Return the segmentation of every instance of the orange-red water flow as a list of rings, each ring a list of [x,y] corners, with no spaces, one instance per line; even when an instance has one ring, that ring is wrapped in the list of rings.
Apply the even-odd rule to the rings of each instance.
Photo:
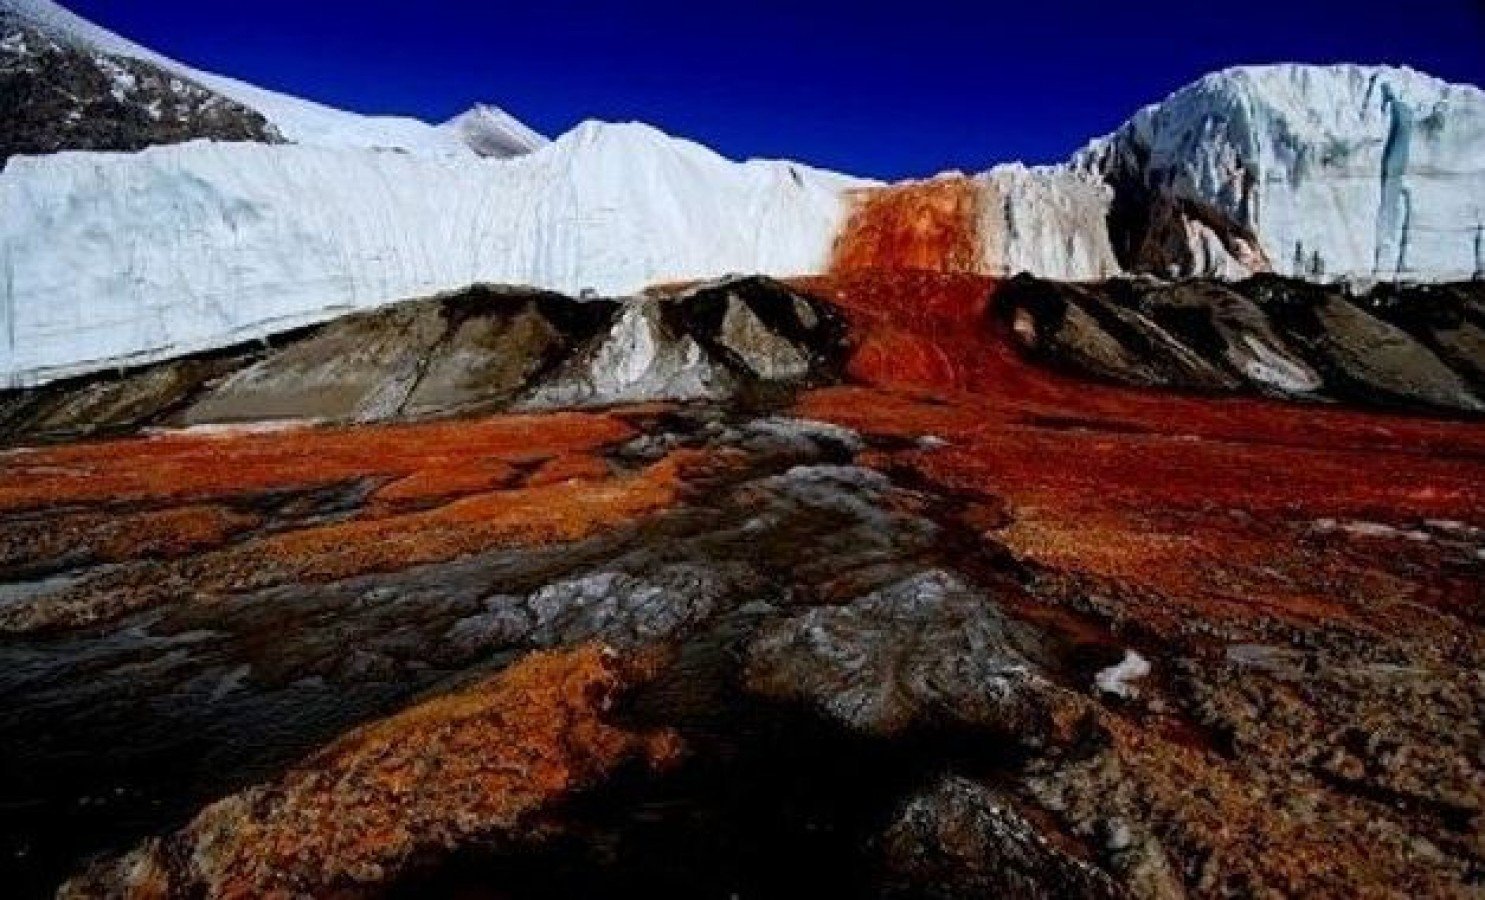
[[[1485,429],[1415,417],[1236,396],[1194,395],[1162,390],[1135,389],[1093,381],[1030,362],[1019,352],[1006,326],[996,317],[997,280],[983,276],[912,271],[874,270],[795,279],[793,286],[834,304],[850,325],[850,356],[846,375],[855,384],[915,396],[928,395],[964,409],[967,419],[980,426],[1040,425],[1098,431],[1166,433],[1265,445],[1322,446],[1337,450],[1406,449],[1412,454],[1475,457],[1485,453]]]
[[[916,270],[953,273],[975,273],[983,270],[976,225],[979,209],[979,192],[972,180],[959,176],[947,176],[929,180],[864,191],[855,196],[855,206],[834,246],[831,270],[838,273],[878,270]]]
[[[991,497],[1009,521],[995,537],[1021,559],[1074,575],[1126,584],[1124,613],[1154,632],[1172,632],[1195,620],[1240,627],[1268,616],[1297,621],[1351,621],[1401,631],[1431,628],[1426,609],[1459,610],[1478,604],[1478,585],[1454,574],[1435,543],[1337,537],[1323,523],[1356,521],[1403,532],[1431,519],[1479,523],[1485,503],[1485,425],[1238,397],[1197,396],[1091,382],[1027,362],[996,313],[997,281],[976,274],[974,195],[964,181],[945,179],[865,196],[840,239],[829,274],[795,281],[795,287],[833,303],[850,324],[849,386],[814,392],[800,399],[798,413],[909,441],[869,462],[910,472],[927,483],[962,496]],[[942,445],[914,447],[911,438],[941,437]],[[1139,596],[1158,598],[1141,609]]]
[[[994,347],[985,328],[995,282],[985,277],[968,274],[946,274],[917,270],[878,269],[840,272],[795,281],[796,287],[830,302],[848,319],[851,348],[847,374],[854,381],[881,386],[935,390],[971,390],[984,379],[978,370],[989,360]]]
[[[847,375],[858,384],[814,392],[801,399],[799,414],[906,441],[871,464],[906,470],[942,492],[991,498],[1010,520],[995,538],[1023,559],[1063,572],[1134,586],[1131,596],[1163,598],[1140,609],[1138,599],[1124,601],[1126,614],[1156,632],[1171,632],[1192,621],[1222,622],[1234,628],[1270,616],[1304,622],[1350,620],[1395,629],[1422,627],[1418,608],[1468,609],[1479,589],[1438,558],[1436,544],[1376,545],[1325,536],[1316,523],[1358,521],[1406,531],[1430,519],[1478,521],[1485,506],[1485,425],[1245,398],[1198,396],[1093,383],[1025,361],[994,314],[996,284],[974,275],[878,270],[838,273],[798,282],[800,288],[831,301],[851,324],[852,353]],[[931,434],[945,444],[915,448],[911,441]],[[1392,606],[1371,599],[1398,597]]]
[[[977,228],[979,196],[972,180],[951,176],[861,192],[833,250],[829,275],[797,281],[797,286],[830,300],[848,319],[853,343],[848,375],[864,383],[927,389],[969,389],[974,381],[970,369],[974,366],[993,282],[975,274],[982,270]]]

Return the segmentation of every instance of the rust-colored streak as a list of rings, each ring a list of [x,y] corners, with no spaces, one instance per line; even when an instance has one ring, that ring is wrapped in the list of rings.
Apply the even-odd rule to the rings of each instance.
[[[514,485],[520,478],[516,468],[497,459],[472,464],[457,460],[452,460],[422,469],[382,487],[371,497],[372,501],[379,509],[390,513],[451,500],[464,495],[489,492]]]
[[[204,434],[183,432],[149,438],[79,444],[28,451],[0,458],[0,513],[104,503],[174,502],[330,485],[377,475],[392,480],[423,472],[426,476],[406,490],[421,496],[438,495],[438,472],[463,481],[471,471],[487,469],[499,474],[509,462],[569,452],[587,452],[634,436],[634,428],[611,416],[571,413],[514,415],[476,421],[353,428],[309,428],[269,433]]]
[[[498,546],[532,545],[581,539],[598,529],[668,507],[677,499],[682,474],[695,451],[680,452],[637,475],[596,482],[572,480],[509,491],[497,491],[469,496],[432,510],[390,518],[364,520],[292,532],[242,547],[238,559],[221,561],[227,571],[258,571],[258,564],[270,563],[275,580],[331,580],[374,571],[391,571],[409,566],[443,561]]]
[[[1007,522],[991,528],[997,541],[1024,559],[1069,577],[1116,583],[1126,588],[1121,614],[1168,636],[1190,621],[1255,623],[1269,616],[1305,623],[1378,620],[1415,602],[1469,617],[1470,578],[1453,576],[1436,543],[1393,540],[1379,559],[1376,546],[1322,533],[1324,522],[1352,520],[1405,529],[1431,519],[1478,522],[1485,505],[1485,426],[1241,397],[1212,398],[1094,383],[1031,364],[1020,355],[995,314],[996,281],[974,275],[877,270],[798,279],[794,286],[831,302],[849,320],[852,352],[847,372],[858,385],[817,391],[801,399],[798,412],[868,432],[910,439],[931,435],[947,442],[942,448],[898,450],[873,464],[903,467],[946,492],[994,499],[990,507],[1007,509]]]
[[[606,717],[614,699],[644,674],[602,647],[586,646],[564,652],[534,654],[500,674],[349,733],[300,764],[274,784],[250,789],[206,808],[180,832],[162,841],[153,839],[120,860],[103,865],[64,887],[60,896],[265,898],[300,896],[355,895],[385,886],[411,864],[451,852],[468,843],[515,832],[526,817],[582,789],[599,783],[632,759],[663,767],[679,757],[680,741],[670,732],[636,732],[611,724]]]
[[[946,273],[975,273],[983,270],[977,227],[980,194],[973,180],[956,175],[862,191],[855,196],[855,206],[837,239],[830,268],[833,274],[879,270],[919,270]]]
[[[611,473],[607,464],[598,457],[582,454],[563,454],[545,462],[531,475],[527,483],[532,487],[574,481],[584,481],[599,480],[609,477]]]
[[[95,572],[35,602],[0,609],[0,630],[27,631],[109,621],[183,596],[220,596],[287,583],[325,581],[443,561],[496,548],[576,540],[674,505],[688,472],[725,463],[696,450],[681,450],[639,472],[611,472],[598,453],[635,433],[634,427],[608,415],[551,414],[442,424],[212,436],[185,435],[43,449],[13,457],[0,475],[0,510],[14,517],[0,543],[0,564],[11,570],[104,562],[131,563]],[[367,483],[380,485],[363,505],[342,490],[327,521],[306,488]],[[277,506],[272,532],[258,533],[266,518],[230,507],[262,503],[267,496]],[[39,520],[19,512],[49,506],[80,511]]]

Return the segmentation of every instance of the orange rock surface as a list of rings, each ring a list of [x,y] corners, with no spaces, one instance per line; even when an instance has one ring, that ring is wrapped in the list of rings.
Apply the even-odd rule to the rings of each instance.
[[[309,896],[356,896],[385,886],[400,872],[472,842],[517,833],[518,827],[544,808],[604,779],[624,763],[637,760],[661,767],[679,758],[680,741],[669,732],[639,733],[611,724],[606,717],[617,696],[644,674],[602,647],[587,646],[563,652],[533,654],[504,672],[346,734],[270,785],[253,788],[207,807],[191,823],[170,838],[148,841],[132,854],[65,885],[60,896],[152,898],[199,896],[228,900]]]
[[[163,556],[163,561],[98,574],[21,612],[0,613],[0,628],[18,630],[75,625],[107,619],[166,602],[183,591],[212,595],[299,581],[325,581],[451,559],[497,547],[574,540],[673,505],[687,470],[715,464],[699,452],[682,450],[639,472],[614,474],[595,453],[636,433],[631,425],[605,415],[553,414],[425,425],[207,435],[187,434],[40,449],[7,457],[0,473],[0,516],[41,508],[83,507],[84,512],[45,519],[16,518],[0,545],[8,564],[43,566],[85,547],[92,561],[121,561]],[[383,483],[368,501],[322,523],[311,499],[289,502],[278,514],[285,520],[272,533],[256,534],[263,517],[198,505],[205,497],[229,504],[346,483]],[[147,512],[130,512],[133,506],[161,507]]]
[[[937,437],[944,447],[904,449],[878,459],[954,495],[987,498],[1009,521],[995,536],[1022,557],[1058,571],[1121,581],[1159,597],[1146,609],[1126,609],[1127,617],[1149,626],[1191,615],[1249,620],[1275,614],[1309,620],[1383,615],[1367,598],[1393,598],[1382,605],[1401,611],[1417,600],[1437,609],[1478,609],[1479,584],[1436,558],[1436,544],[1385,538],[1387,528],[1401,533],[1428,520],[1479,522],[1485,500],[1485,425],[1237,397],[1217,398],[1105,385],[1065,376],[1024,361],[994,315],[995,282],[977,276],[878,271],[799,279],[796,285],[831,300],[850,319],[853,355],[848,372],[859,385],[815,391],[801,400],[798,412],[871,433],[902,438]],[[1382,535],[1368,538],[1326,526],[1349,521]],[[1428,618],[1408,617],[1423,628]]]
[[[470,472],[488,469],[500,475],[511,462],[538,461],[565,453],[588,452],[634,435],[632,427],[609,415],[563,414],[513,416],[473,421],[371,427],[294,429],[274,432],[237,431],[168,433],[143,439],[84,443],[14,452],[0,458],[0,513],[101,503],[174,502],[292,488],[312,488],[370,476],[391,480],[419,475],[409,492],[424,496],[465,492],[457,483],[444,492],[439,480],[452,478],[466,484]]]

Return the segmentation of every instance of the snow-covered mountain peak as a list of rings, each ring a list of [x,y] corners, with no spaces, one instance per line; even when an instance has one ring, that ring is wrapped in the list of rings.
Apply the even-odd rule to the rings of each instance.
[[[504,158],[533,151],[549,143],[547,138],[527,126],[499,107],[480,103],[445,123],[440,127],[457,135],[462,142],[482,157]]]
[[[615,122],[588,118],[557,137],[552,143],[558,147],[576,149],[626,145],[635,149],[647,144],[653,146],[677,140],[654,126],[636,121]]]

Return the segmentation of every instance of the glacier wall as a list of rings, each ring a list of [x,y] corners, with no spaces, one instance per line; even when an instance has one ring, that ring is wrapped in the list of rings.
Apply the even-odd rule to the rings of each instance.
[[[13,159],[0,178],[0,382],[16,386],[217,347],[332,317],[342,312],[489,282],[528,285],[570,293],[628,294],[654,283],[744,272],[789,275],[821,271],[845,213],[843,194],[865,182],[782,162],[731,162],[696,144],[668,137],[646,126],[587,124],[529,155],[501,161],[422,157],[406,153],[200,142],[124,154],[69,153]]]
[[[274,122],[304,143],[293,146],[194,143],[127,154],[68,153],[12,160],[0,175],[0,385],[24,385],[221,346],[370,306],[494,281],[574,293],[626,294],[656,282],[693,280],[732,273],[811,274],[827,269],[853,194],[872,183],[785,162],[734,162],[641,125],[584,125],[548,145],[496,109],[480,109],[437,129],[414,122],[403,136],[395,123],[259,96]],[[1485,277],[1485,92],[1399,68],[1290,65],[1234,69],[1209,76],[1149,108],[1060,167],[998,166],[972,180],[976,199],[964,223],[928,203],[925,222],[952,221],[987,272],[1090,281],[1132,271],[1237,279],[1263,269],[1310,279],[1441,281]],[[60,10],[45,0],[0,0],[0,9],[30,8],[35,20]],[[86,34],[88,40],[146,55],[114,36]],[[85,27],[69,19],[50,26],[81,34]]]
[[[1006,276],[1025,272],[1046,278],[1068,280],[1098,280],[1120,274],[1120,267],[1110,244],[1107,225],[1113,193],[1104,182],[1065,167],[1027,167],[1016,163],[997,166],[975,179],[980,193],[978,226],[981,255],[989,275]]]
[[[1184,208],[1183,220],[1156,236],[1143,236],[1155,259],[1185,259],[1183,274],[1224,276],[1259,267],[1302,278],[1456,280],[1481,276],[1485,223],[1485,92],[1471,85],[1453,85],[1406,68],[1280,65],[1237,68],[1213,74],[1140,111],[1113,135],[1094,142],[1074,159],[1074,167],[1101,175],[1126,191],[1143,189],[1149,196],[1133,201]],[[1256,237],[1260,258],[1243,259],[1218,247],[1219,236],[1229,249]],[[1189,241],[1186,248],[1149,246],[1151,241]]]

